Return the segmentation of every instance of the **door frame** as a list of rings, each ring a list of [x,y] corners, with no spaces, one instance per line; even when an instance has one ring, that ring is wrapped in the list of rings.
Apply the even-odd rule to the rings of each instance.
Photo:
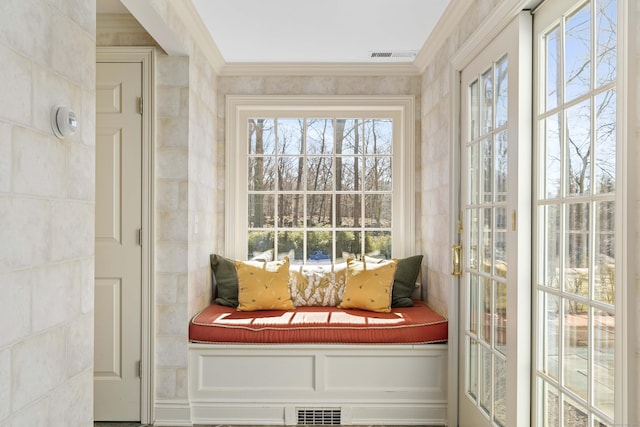
[[[154,398],[153,386],[154,310],[154,244],[155,240],[154,209],[155,204],[154,187],[154,152],[153,148],[155,107],[154,97],[155,53],[155,47],[98,47],[96,49],[96,62],[140,63],[142,67],[142,97],[143,101],[142,116],[142,198],[141,202],[142,214],[141,221],[142,225],[141,240],[142,260],[141,271],[142,275],[141,316],[141,365],[140,369],[141,383],[141,401],[140,416],[142,424],[147,424],[153,421],[153,402]]]
[[[527,0],[512,0],[501,2],[487,17],[471,36],[457,51],[449,63],[450,89],[451,98],[450,107],[451,127],[450,138],[450,173],[449,180],[450,184],[449,211],[454,213],[449,227],[449,238],[452,245],[457,245],[460,240],[460,233],[457,220],[461,220],[461,184],[460,180],[461,164],[460,142],[461,134],[461,100],[461,72],[477,55],[481,51],[521,13],[537,1]],[[458,426],[459,391],[459,326],[461,321],[460,298],[459,288],[462,283],[457,276],[451,275],[449,284],[448,317],[449,348],[448,361],[448,425]],[[449,261],[453,266],[453,253]]]

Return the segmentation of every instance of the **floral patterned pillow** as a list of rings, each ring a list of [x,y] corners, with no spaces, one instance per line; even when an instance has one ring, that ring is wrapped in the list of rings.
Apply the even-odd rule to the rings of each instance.
[[[291,269],[289,277],[289,286],[291,293],[291,297],[295,306],[337,306],[341,301],[346,279],[347,265],[344,263],[330,266],[329,268],[304,266]]]

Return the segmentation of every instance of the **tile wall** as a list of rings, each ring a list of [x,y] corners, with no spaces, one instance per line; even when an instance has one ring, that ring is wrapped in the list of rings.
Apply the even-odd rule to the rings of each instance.
[[[95,94],[95,1],[30,0],[3,0],[0,16],[0,363],[0,426],[89,426],[92,420],[93,360],[94,214]],[[76,112],[79,122],[78,132],[61,141],[52,134],[50,123],[50,110],[60,104],[68,106]]]
[[[421,239],[423,251],[428,259],[426,266],[426,281],[428,286],[429,304],[441,314],[446,315],[448,309],[451,266],[450,256],[451,250],[450,232],[452,225],[457,219],[457,215],[450,212],[451,168],[451,143],[456,119],[452,115],[453,95],[451,91],[451,76],[450,63],[458,50],[499,2],[498,0],[477,0],[469,3],[467,11],[460,16],[461,20],[455,25],[448,28],[448,34],[439,37],[444,41],[431,56],[422,75],[421,83],[422,101],[422,139],[421,176],[423,192],[419,218],[423,226]]]

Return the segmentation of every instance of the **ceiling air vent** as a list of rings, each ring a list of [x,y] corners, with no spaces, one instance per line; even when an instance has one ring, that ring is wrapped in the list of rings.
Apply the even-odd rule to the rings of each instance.
[[[383,50],[379,51],[370,51],[370,59],[397,59],[412,60],[416,55],[416,51],[400,51]]]
[[[297,408],[297,425],[341,425],[341,409],[337,408]]]

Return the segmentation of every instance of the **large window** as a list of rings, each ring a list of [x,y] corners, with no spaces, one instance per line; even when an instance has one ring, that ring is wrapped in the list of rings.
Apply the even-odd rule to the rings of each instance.
[[[229,97],[227,177],[230,187],[227,202],[227,249],[237,257],[276,259],[288,256],[292,263],[330,263],[364,255],[386,259],[403,256],[413,250],[413,193],[412,186],[414,163],[411,123],[413,119],[411,98],[323,98]]]
[[[535,284],[537,334],[535,343],[537,348],[535,372],[537,425],[554,426],[611,426],[615,424],[615,372],[619,367],[614,350],[616,346],[616,272],[619,268],[616,250],[616,176],[617,126],[616,122],[617,0],[568,1],[564,0],[546,3],[536,14],[536,53],[539,90],[536,115],[537,137],[536,241]]]

